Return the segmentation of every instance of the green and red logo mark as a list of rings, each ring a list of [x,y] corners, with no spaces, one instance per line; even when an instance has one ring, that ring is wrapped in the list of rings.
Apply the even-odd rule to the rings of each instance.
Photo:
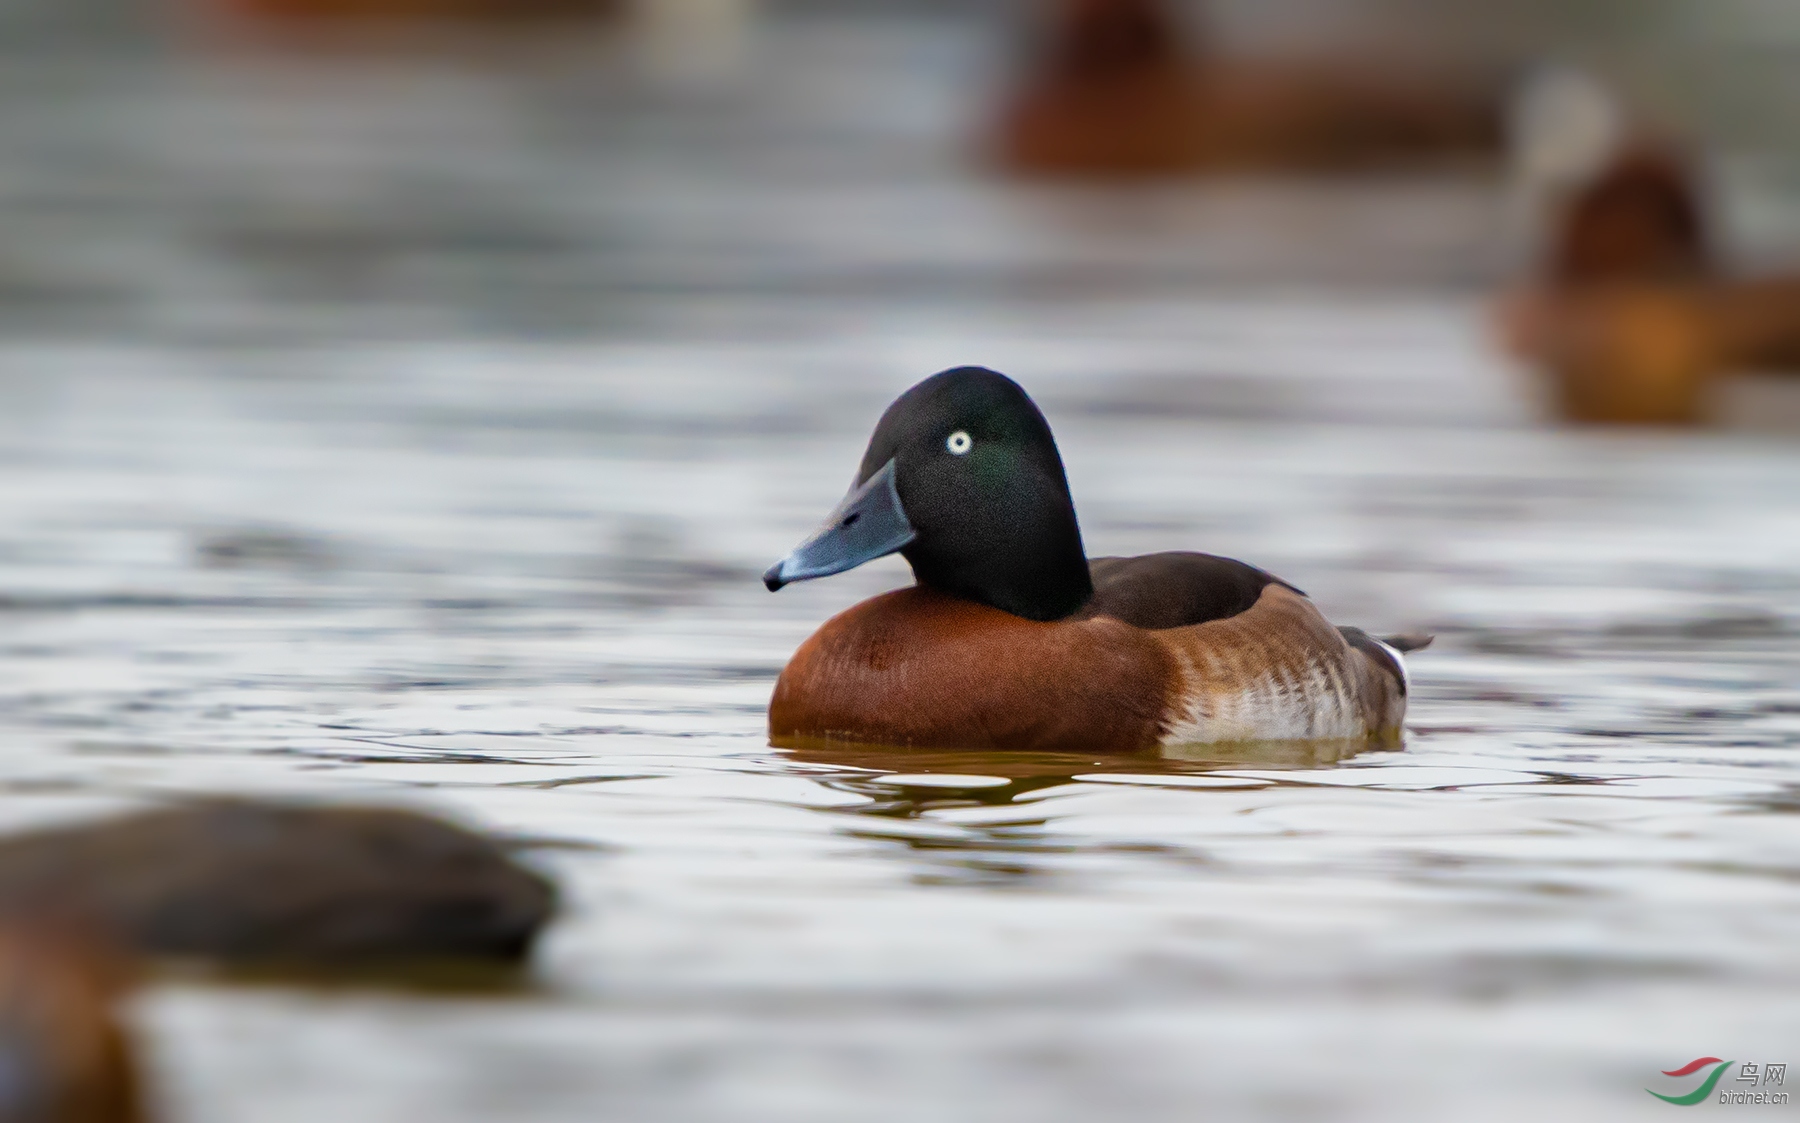
[[[1789,1093],[1781,1090],[1768,1090],[1770,1084],[1778,1088],[1785,1083],[1787,1063],[1760,1063],[1744,1062],[1739,1068],[1732,1084],[1750,1085],[1746,1088],[1729,1087],[1717,1093],[1718,1102],[1724,1104],[1788,1104]],[[1688,1077],[1708,1066],[1715,1066],[1695,1090],[1682,1095],[1668,1095],[1648,1089],[1649,1094],[1668,1103],[1683,1106],[1691,1106],[1711,1097],[1724,1072],[1735,1063],[1710,1056],[1696,1059],[1677,1069],[1664,1071],[1663,1075],[1671,1077]]]
[[[1702,1057],[1674,1070],[1664,1070],[1663,1075],[1671,1077],[1686,1077],[1709,1065],[1715,1066],[1699,1087],[1687,1094],[1672,1096],[1645,1089],[1650,1094],[1668,1103],[1685,1106],[1697,1104],[1710,1095],[1731,1062],[1714,1057]]]

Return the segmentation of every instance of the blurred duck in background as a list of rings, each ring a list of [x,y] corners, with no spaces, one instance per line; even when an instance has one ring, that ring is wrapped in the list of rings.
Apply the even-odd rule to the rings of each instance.
[[[1372,64],[1234,61],[1206,54],[1162,0],[1055,0],[1043,46],[1028,60],[1020,89],[1003,112],[996,143],[1001,164],[1018,173],[1053,175],[1161,175],[1220,169],[1325,170],[1368,167],[1431,158],[1497,154],[1502,148],[1505,99],[1503,85]]]
[[[0,1119],[7,1123],[144,1123],[149,1117],[141,1102],[139,1078],[131,1046],[114,1009],[130,980],[123,964],[68,932],[30,924],[10,923],[0,929]]]
[[[375,48],[509,43],[606,44],[620,38],[633,49],[639,68],[654,81],[685,87],[727,85],[746,68],[756,13],[756,0],[194,0],[200,17],[194,22],[202,35],[230,45]]]
[[[624,5],[622,0],[197,0],[203,17],[210,22],[281,33],[350,33],[377,29],[383,31],[422,27],[468,25],[486,26],[555,24],[617,16]]]
[[[1676,149],[1647,142],[1625,145],[1593,178],[1570,196],[1557,223],[1557,236],[1548,249],[1547,274],[1552,286],[1578,288],[1612,284],[1696,284],[1711,278],[1717,269],[1694,171]]]
[[[1711,232],[1709,200],[1694,164],[1679,146],[1630,129],[1606,92],[1581,75],[1559,75],[1540,84],[1521,109],[1519,152],[1528,205],[1538,211],[1537,262],[1531,281],[1502,298],[1498,326],[1506,349],[1547,374],[1559,415],[1579,423],[1697,424],[1710,418],[1713,383],[1729,370],[1800,369],[1800,277],[1728,278]]]

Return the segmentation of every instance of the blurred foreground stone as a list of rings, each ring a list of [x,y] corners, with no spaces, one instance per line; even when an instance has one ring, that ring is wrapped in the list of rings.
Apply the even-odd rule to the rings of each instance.
[[[545,878],[518,865],[494,842],[450,823],[403,810],[296,806],[238,801],[212,801],[0,840],[0,914],[65,920],[142,954],[204,958],[236,964],[346,965],[456,959],[517,960],[555,909],[555,890]]]

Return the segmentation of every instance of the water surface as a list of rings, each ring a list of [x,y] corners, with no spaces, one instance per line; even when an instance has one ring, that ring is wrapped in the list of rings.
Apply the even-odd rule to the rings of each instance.
[[[172,1120],[986,1120],[1633,1118],[1666,1108],[1640,1089],[1696,1055],[1786,1063],[1800,1030],[1800,450],[1789,433],[1585,434],[1537,425],[1527,385],[1488,353],[1474,281],[1494,269],[1493,192],[1466,180],[1224,185],[1121,196],[1002,188],[964,170],[949,100],[979,46],[935,27],[803,26],[774,40],[790,65],[738,101],[693,103],[449,71],[390,74],[385,119],[323,89],[295,101],[234,70],[126,73],[67,105],[60,154],[0,191],[0,212],[34,213],[29,181],[108,183],[16,270],[57,316],[21,320],[0,355],[0,813],[11,829],[185,793],[222,791],[383,800],[443,810],[529,843],[569,899],[523,992],[464,996],[166,980],[136,1010]],[[1306,588],[1335,621],[1440,635],[1413,663],[1415,700],[1402,750],[1215,749],[1129,759],[771,749],[763,709],[784,658],[826,615],[907,578],[896,559],[769,596],[757,576],[836,502],[883,405],[919,376],[975,361],[1019,376],[1056,426],[1092,553],[1200,548],[1251,560]],[[277,107],[338,162],[315,184],[269,140]],[[30,113],[14,111],[0,144],[31,147]]]

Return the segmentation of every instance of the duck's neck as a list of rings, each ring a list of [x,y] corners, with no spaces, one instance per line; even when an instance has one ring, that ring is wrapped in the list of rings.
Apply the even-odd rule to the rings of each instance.
[[[1095,592],[1079,530],[1071,510],[1065,519],[1058,519],[1024,534],[1007,534],[1005,542],[956,551],[935,550],[914,544],[903,551],[920,585],[1029,619],[1041,621],[1058,620],[1078,612]]]

